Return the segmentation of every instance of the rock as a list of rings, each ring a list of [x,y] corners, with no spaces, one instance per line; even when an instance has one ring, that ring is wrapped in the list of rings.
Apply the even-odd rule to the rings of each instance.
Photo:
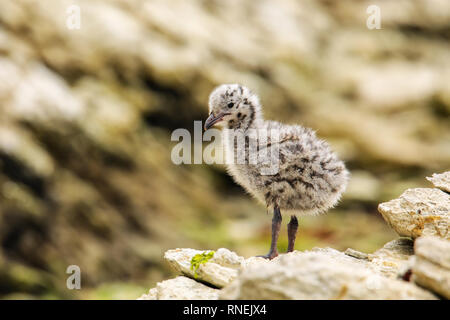
[[[357,258],[329,247],[323,248],[316,247],[308,251],[303,252],[297,251],[295,251],[296,255],[299,255],[310,252],[319,253],[327,256],[337,261],[345,261],[350,263],[354,263],[358,264],[362,266],[367,266],[368,261],[365,259]],[[358,252],[355,250],[350,249],[349,251],[353,253]],[[364,255],[364,253],[360,253],[358,254]]]
[[[297,251],[281,255],[271,260],[255,257],[245,259],[225,248],[218,249],[212,256],[205,255],[212,252],[190,249],[178,249],[166,251],[165,258],[174,270],[200,282],[206,282],[223,290],[211,289],[214,293],[213,298],[250,300],[257,299],[437,299],[434,293],[445,298],[450,298],[450,245],[448,229],[450,202],[449,194],[436,188],[419,188],[406,190],[399,198],[379,205],[379,210],[387,222],[401,235],[419,239],[401,238],[388,242],[381,248],[370,254],[360,252],[350,248],[343,252],[330,248],[314,248],[310,251],[301,252]],[[163,282],[139,299],[159,299],[164,296],[171,297],[170,292],[164,295]],[[202,253],[206,257],[199,265],[195,272],[191,268],[193,257]],[[441,175],[433,175],[432,179],[436,186],[446,186]]]
[[[414,253],[413,247],[414,243],[411,239],[403,238],[401,239],[397,239],[387,243],[380,249],[371,254],[368,255],[368,259],[370,263],[371,268],[375,269],[385,276],[393,278],[402,277],[409,268],[410,260]]]
[[[272,260],[255,257],[244,259],[228,249],[221,248],[206,262],[198,267],[199,274],[196,278],[190,268],[190,260],[194,255],[210,251],[187,249],[177,249],[166,252],[165,257],[176,271],[189,275],[161,282],[147,294],[141,296],[139,300],[182,299],[345,299],[436,299],[435,293],[444,297],[449,297],[450,279],[450,242],[436,237],[424,237],[416,240],[415,248],[413,240],[402,238],[387,243],[380,249],[371,254],[367,254],[348,248],[345,253],[331,248],[314,248],[310,251],[301,252],[297,251],[279,256]],[[236,272],[231,278],[225,278],[223,270]],[[222,290],[206,286],[205,282],[215,285],[221,283]],[[413,281],[409,281],[412,269],[414,274]]]
[[[144,294],[136,300],[157,300],[157,287],[150,289],[148,294]]]
[[[450,241],[441,239],[436,237],[424,237],[416,240],[414,247],[416,256],[415,263],[413,266],[413,279],[417,284],[434,292],[450,300]]]
[[[358,259],[352,258],[342,253],[327,249],[307,252],[295,252],[279,256],[268,263],[259,263],[255,261],[240,272],[239,277],[232,283],[221,291],[220,299],[436,299],[433,295],[411,283],[395,279],[391,279],[374,272]]]
[[[192,279],[182,276],[175,277],[177,278],[164,281],[158,283],[156,287],[150,290],[148,294],[142,296],[137,300],[217,300],[219,290],[211,288]]]
[[[450,171],[448,171],[443,173],[439,174],[434,173],[431,177],[426,177],[426,179],[430,181],[437,188],[441,189],[441,190],[446,192],[450,192]]]
[[[191,259],[197,254],[210,251],[208,250],[204,251],[191,249],[176,249],[167,251],[164,256],[174,271],[179,272],[191,278],[208,283],[219,288],[224,287],[237,277],[238,269],[244,261],[244,258],[240,257],[227,249],[222,248],[217,250],[212,258],[208,262],[200,264],[198,269],[195,273],[191,268]]]
[[[224,248],[221,248],[216,251],[214,255],[210,261],[211,262],[221,265],[221,266],[230,268],[237,269],[241,267],[245,260],[243,257],[237,255],[236,253]]]
[[[418,188],[407,190],[397,199],[382,203],[378,206],[378,210],[389,225],[401,236],[416,238],[421,236],[430,235],[435,235],[446,239],[450,238],[449,228],[450,220],[450,195],[438,189],[432,188]]]
[[[351,248],[347,248],[345,252],[344,253],[349,256],[359,259],[368,259],[368,254],[355,250]]]

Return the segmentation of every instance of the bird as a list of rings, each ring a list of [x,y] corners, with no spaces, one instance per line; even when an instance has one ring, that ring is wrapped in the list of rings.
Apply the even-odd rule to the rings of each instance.
[[[288,244],[287,252],[293,252],[299,224],[297,216],[313,215],[323,213],[337,204],[346,188],[350,174],[344,163],[324,140],[318,138],[314,130],[295,124],[291,125],[264,119],[261,103],[257,95],[248,88],[240,84],[223,84],[218,86],[210,93],[208,103],[209,115],[204,124],[204,131],[214,126],[222,129],[222,138],[224,153],[231,161],[226,162],[227,170],[237,184],[241,185],[249,194],[265,205],[268,210],[273,210],[271,237],[271,245],[268,253],[259,257],[272,259],[279,255],[277,245],[283,214],[290,214],[290,220],[287,226]],[[259,138],[258,132],[276,132],[263,139]],[[267,159],[272,161],[277,160],[277,165],[268,164]],[[243,135],[244,139],[238,140],[239,134]],[[239,152],[245,155],[238,159]],[[267,170],[271,166],[277,170]]]

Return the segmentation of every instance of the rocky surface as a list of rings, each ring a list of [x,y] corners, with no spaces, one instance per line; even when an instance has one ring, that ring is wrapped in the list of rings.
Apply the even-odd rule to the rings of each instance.
[[[410,189],[403,193],[401,198],[379,205],[380,212],[389,224],[402,236],[409,235],[409,238],[401,238],[388,242],[381,248],[369,254],[349,248],[344,252],[329,248],[315,248],[309,251],[296,251],[281,255],[271,260],[255,257],[245,259],[224,248],[217,250],[213,257],[200,266],[196,275],[192,270],[191,261],[194,256],[203,252],[211,252],[188,249],[178,249],[166,251],[165,258],[175,271],[198,281],[205,294],[213,294],[212,299],[408,299],[427,299],[450,298],[450,240],[445,232],[450,215],[448,194],[438,189]],[[142,297],[150,299],[163,299],[163,295],[159,294],[163,282]],[[175,288],[175,295],[182,298],[182,294]],[[214,291],[203,283],[219,288]]]
[[[161,282],[146,295],[139,299],[169,299],[175,297],[182,299],[192,297],[190,292],[194,282],[199,283],[195,288],[195,297],[204,297],[208,296],[213,299],[393,299],[436,299],[433,294],[417,286],[412,282],[403,281],[399,275],[402,266],[412,255],[412,242],[402,239],[393,241],[372,255],[368,258],[355,258],[331,248],[315,248],[310,251],[303,252],[295,251],[291,253],[281,255],[270,261],[262,258],[253,257],[246,260],[225,249],[219,249],[218,252],[224,252],[228,256],[232,255],[235,262],[239,261],[240,265],[237,271],[237,264],[228,265],[220,264],[220,257],[217,262],[208,261],[199,270],[205,269],[195,277],[189,270],[186,257],[202,252],[198,250],[188,249],[181,249],[169,250],[165,256],[177,272],[184,273],[192,278],[181,277]],[[222,279],[226,268],[229,273],[236,272],[233,280],[224,285],[222,290],[214,289],[203,284],[204,283],[215,286],[220,282],[222,288],[222,280],[218,281],[214,278]],[[186,283],[190,285],[184,290],[180,289],[181,284]]]
[[[337,256],[328,254],[324,251],[316,252],[295,252],[281,256],[268,263],[254,263],[242,270],[238,279],[222,291],[220,297],[222,299],[434,299],[433,295],[410,283],[395,279],[388,278],[374,272],[357,261],[343,254]]]
[[[415,262],[412,268],[414,281],[421,286],[433,291],[445,298],[450,300],[450,241],[441,239],[436,237],[422,237],[424,238],[417,239],[414,246],[415,254]]]
[[[430,181],[435,187],[440,189],[446,192],[450,192],[450,171],[449,171],[439,174],[434,174],[430,177],[425,178]]]
[[[158,283],[156,287],[150,290],[148,294],[142,295],[138,300],[218,300],[219,290],[207,286],[189,278],[182,276],[180,276],[175,278]]]
[[[395,278],[403,277],[405,272],[409,269],[411,263],[411,259],[414,253],[413,244],[414,246],[414,241],[406,238],[400,238],[392,241],[386,244],[380,249],[371,254],[368,254],[368,261],[370,261],[370,267],[388,277]]]
[[[193,278],[203,281],[220,288],[226,286],[237,277],[238,271],[244,260],[243,258],[225,248],[220,248],[208,262],[203,264],[200,264],[198,270],[194,270],[191,266],[191,261],[194,256],[203,252],[204,251],[189,249],[177,249],[167,251],[164,256],[165,260],[170,264],[174,271],[181,273]]]
[[[397,199],[384,203],[380,204],[378,208],[383,217],[390,226],[401,236],[416,238],[421,236],[430,235],[435,235],[446,239],[450,239],[450,234],[449,230],[450,222],[450,194],[435,188],[417,188],[407,190]]]

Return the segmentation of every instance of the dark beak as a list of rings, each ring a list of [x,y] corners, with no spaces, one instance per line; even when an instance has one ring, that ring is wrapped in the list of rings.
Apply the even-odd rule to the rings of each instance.
[[[206,120],[204,126],[204,130],[207,130],[215,124],[221,121],[222,121],[223,117],[230,114],[231,113],[221,113],[216,116],[215,117],[213,113],[212,112]]]

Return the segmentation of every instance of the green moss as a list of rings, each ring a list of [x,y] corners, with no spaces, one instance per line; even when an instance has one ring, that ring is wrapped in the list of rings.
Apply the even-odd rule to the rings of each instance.
[[[196,254],[191,260],[191,270],[195,271],[194,272],[194,277],[197,278],[197,271],[200,266],[200,264],[203,264],[207,262],[214,256],[215,252],[216,251],[211,251],[207,252],[204,252],[200,254]]]

